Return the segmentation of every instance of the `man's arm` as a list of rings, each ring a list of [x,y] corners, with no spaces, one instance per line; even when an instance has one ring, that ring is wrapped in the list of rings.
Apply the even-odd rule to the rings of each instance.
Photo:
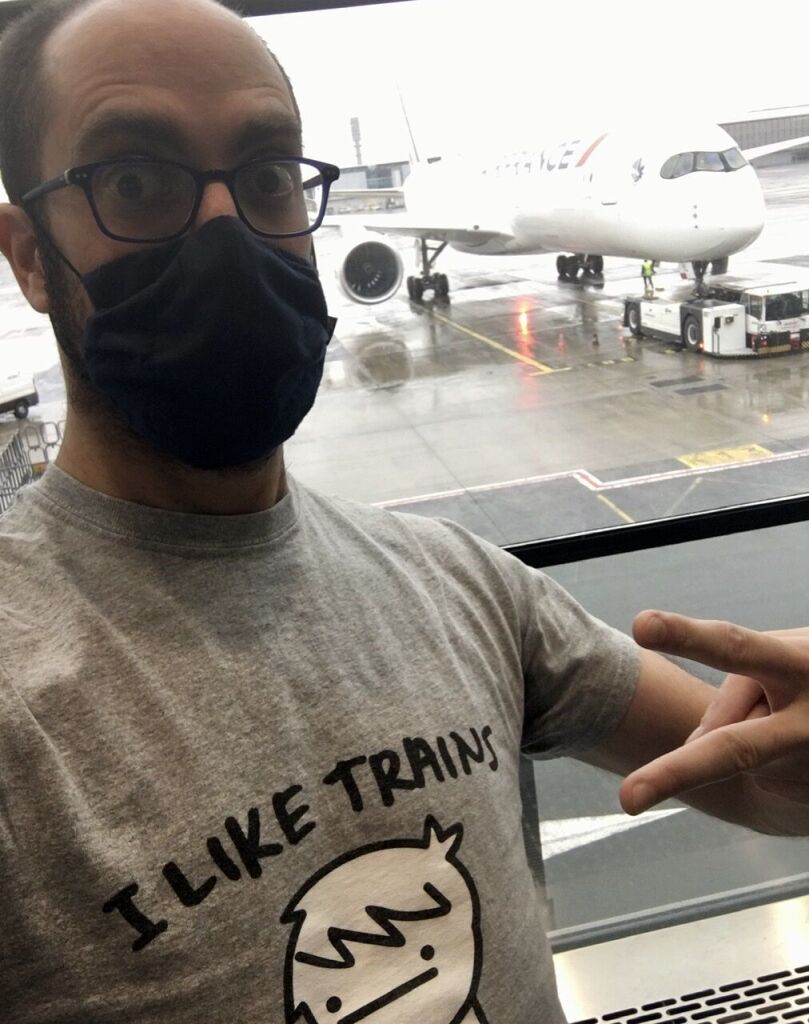
[[[768,635],[723,623],[706,622],[664,613],[644,613],[636,619],[635,633],[637,642],[737,673],[727,681],[735,685],[724,694],[651,651],[643,650],[638,688],[623,723],[603,744],[579,756],[579,760],[627,777],[619,790],[623,808],[634,814],[672,796],[707,814],[772,835],[809,836],[809,639],[801,630]],[[708,729],[701,737],[692,737],[704,718]],[[638,788],[645,783],[654,793],[643,797]]]

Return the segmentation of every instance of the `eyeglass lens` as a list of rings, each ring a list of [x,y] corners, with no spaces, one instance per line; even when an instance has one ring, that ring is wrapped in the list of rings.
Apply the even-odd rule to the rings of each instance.
[[[96,169],[92,178],[92,195],[98,215],[108,232],[134,241],[174,236],[185,228],[193,210],[197,193],[197,185],[192,173],[171,163],[139,161],[121,161]],[[314,166],[268,161],[254,161],[238,170],[234,184],[235,197],[244,217],[252,229],[260,233],[284,236],[306,231],[316,222],[321,210],[323,190],[322,177]]]

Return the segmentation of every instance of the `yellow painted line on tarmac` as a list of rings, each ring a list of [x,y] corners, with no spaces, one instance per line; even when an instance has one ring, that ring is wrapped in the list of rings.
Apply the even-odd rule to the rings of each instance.
[[[632,518],[608,498],[602,494],[598,494],[597,498],[627,523],[631,524],[636,521]]]
[[[472,330],[430,309],[430,315],[436,319],[512,357],[536,368],[538,372],[536,376],[558,372],[551,367],[513,350],[490,338]]]
[[[693,469],[747,462],[769,457],[773,455],[771,451],[757,444],[751,444],[743,446],[688,454],[678,457],[678,461]]]

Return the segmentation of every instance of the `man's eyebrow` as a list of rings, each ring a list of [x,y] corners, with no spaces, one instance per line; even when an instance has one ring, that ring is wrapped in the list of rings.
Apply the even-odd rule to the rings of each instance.
[[[241,126],[234,139],[234,156],[258,143],[269,146],[269,148],[277,147],[279,151],[293,155],[300,153],[302,146],[301,124],[291,116],[270,114],[254,116]]]
[[[160,115],[141,112],[108,111],[93,119],[80,133],[75,145],[74,156],[77,162],[87,159],[92,159],[104,144],[124,137],[174,147],[182,147],[186,142],[184,134],[173,121]]]
[[[189,147],[189,141],[179,126],[171,119],[158,114],[132,111],[107,111],[90,121],[80,133],[74,148],[74,164],[95,158],[105,144],[126,139],[135,142],[147,142],[177,149]],[[270,113],[252,116],[238,129],[232,142],[232,149],[235,155],[258,143],[294,156],[302,150],[301,124],[291,116]]]

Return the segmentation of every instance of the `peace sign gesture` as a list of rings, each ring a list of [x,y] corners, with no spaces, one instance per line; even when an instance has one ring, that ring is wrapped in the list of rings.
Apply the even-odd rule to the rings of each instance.
[[[636,617],[633,632],[641,647],[686,658],[730,673],[703,717],[702,727],[694,731],[682,746],[652,761],[628,775],[621,788],[621,803],[629,813],[638,813],[665,799],[744,774],[751,785],[759,817],[757,825],[769,823],[778,834],[809,835],[809,631],[759,632],[726,622],[694,619],[668,612],[646,611]],[[638,789],[648,785],[650,793]]]

